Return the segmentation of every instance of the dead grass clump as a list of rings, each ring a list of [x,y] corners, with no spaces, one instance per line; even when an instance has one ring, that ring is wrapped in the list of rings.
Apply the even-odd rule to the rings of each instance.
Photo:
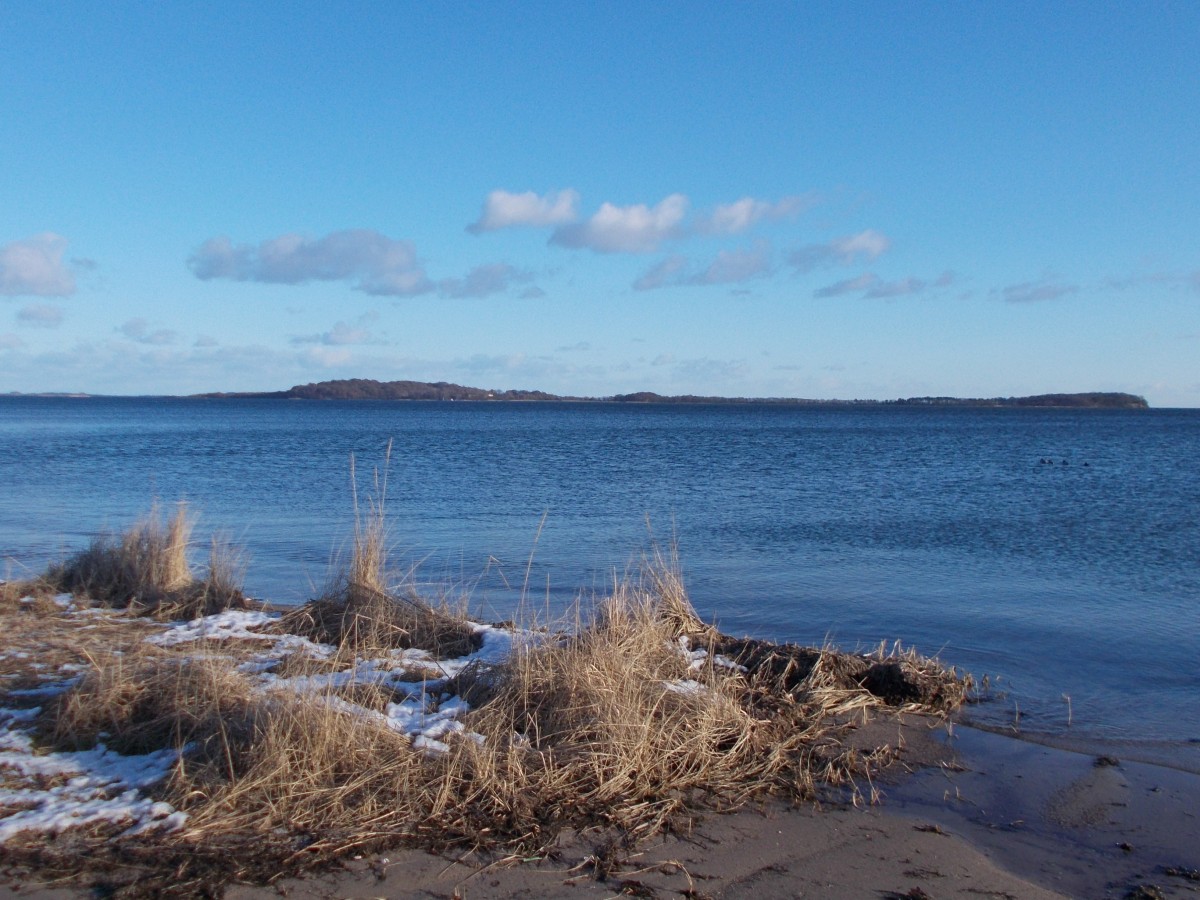
[[[72,556],[57,572],[59,581],[65,590],[82,594],[120,606],[141,602],[153,602],[170,592],[179,590],[193,581],[187,558],[187,547],[194,521],[181,504],[175,515],[165,524],[156,508],[146,517],[120,536],[104,534],[95,538],[87,549]]]
[[[672,547],[669,551],[655,550],[652,556],[643,563],[640,575],[642,588],[652,604],[655,618],[672,631],[676,635],[698,638],[706,644],[718,635],[717,630],[702,620],[693,607],[687,593],[676,548]]]
[[[353,844],[376,832],[385,832],[394,843],[427,811],[432,776],[424,758],[405,737],[389,729],[378,717],[364,716],[333,701],[333,694],[309,695],[278,692],[263,707],[255,739],[240,759],[238,777],[225,783],[192,812],[188,839],[206,842],[222,835],[270,835],[269,843],[278,847],[281,833],[289,842],[299,838],[314,861],[323,857],[310,843],[318,835],[327,848]]]
[[[251,683],[230,666],[224,657],[191,655],[185,658],[144,645],[136,651],[97,658],[78,685],[62,697],[52,713],[52,735],[55,746],[70,749],[88,748],[101,741],[120,753],[139,754],[166,748],[189,749],[189,757],[232,765],[232,748],[249,743],[253,736],[256,703]]]
[[[345,655],[378,654],[401,648],[423,649],[440,658],[466,655],[479,648],[482,640],[463,612],[444,605],[436,607],[414,594],[405,595],[384,591],[345,580],[324,596],[286,614],[276,626],[283,632],[301,635],[315,641],[340,647]]]
[[[973,682],[934,660],[896,646],[890,649],[882,647],[870,654],[847,653],[828,648],[803,647],[747,638],[738,639],[721,636],[715,640],[714,649],[747,669],[748,677],[761,698],[786,698],[791,701],[819,705],[829,714],[835,706],[847,711],[857,705],[894,707],[899,710],[945,715],[957,709],[965,700]]]
[[[57,592],[53,583],[44,577],[17,581],[0,581],[0,614],[12,613],[30,607],[39,612],[54,612],[57,608],[50,600]]]
[[[99,535],[90,545],[47,573],[46,578],[60,590],[87,597],[105,605],[129,610],[161,619],[190,619],[234,608],[246,608],[249,604],[240,587],[241,568],[234,551],[226,545],[214,540],[209,565],[209,577],[202,580],[194,578],[187,556],[194,520],[184,504],[180,504],[174,516],[164,522],[157,509],[120,536]]]
[[[898,642],[889,649],[884,643],[868,658],[870,665],[862,684],[873,694],[882,698],[891,706],[900,707],[903,711],[922,712],[947,715],[964,704],[975,687],[974,679],[969,675],[961,674],[953,667],[948,668],[937,660],[920,654],[913,648],[904,649]]]
[[[291,652],[279,659],[277,663],[269,669],[270,673],[282,679],[288,679],[318,675],[326,675],[346,670],[353,664],[335,656],[320,656],[303,649]]]
[[[30,603],[18,603],[16,610],[0,613],[0,707],[21,708],[45,705],[47,697],[54,695],[61,685],[91,668],[93,659],[121,652],[141,644],[152,624],[116,613],[80,615],[62,608],[50,598],[39,597]]]
[[[445,602],[435,606],[422,598],[410,587],[392,588],[388,574],[388,532],[383,506],[387,483],[375,472],[375,491],[367,500],[368,512],[363,516],[358,505],[356,475],[351,457],[351,478],[354,491],[355,523],[353,546],[347,559],[322,596],[285,615],[278,625],[281,630],[341,648],[343,656],[379,653],[401,648],[425,649],[438,657],[463,656],[479,648],[482,642],[462,609],[455,609]]]
[[[738,701],[744,687],[736,676],[691,670],[677,643],[679,620],[663,613],[662,597],[624,587],[603,604],[595,623],[575,637],[553,644],[531,645],[517,650],[511,660],[496,673],[491,699],[469,718],[469,727],[485,735],[493,754],[485,761],[481,750],[469,748],[475,766],[494,766],[488,778],[479,778],[480,804],[503,822],[515,816],[514,802],[531,804],[522,827],[530,837],[569,824],[577,826],[604,824],[637,834],[650,834],[702,795],[711,803],[734,806],[768,785],[780,759],[767,745],[786,746],[786,736],[769,733]],[[503,788],[520,784],[519,794]]]

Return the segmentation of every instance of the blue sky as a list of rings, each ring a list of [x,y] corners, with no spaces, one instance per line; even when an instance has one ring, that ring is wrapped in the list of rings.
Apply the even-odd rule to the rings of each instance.
[[[1052,391],[1121,390],[1145,395],[1154,405],[1200,407],[1200,3],[438,3],[51,3],[8,0],[0,12],[0,390],[134,394],[277,389],[330,378],[418,379],[597,396],[629,391],[822,398],[1019,395]]]

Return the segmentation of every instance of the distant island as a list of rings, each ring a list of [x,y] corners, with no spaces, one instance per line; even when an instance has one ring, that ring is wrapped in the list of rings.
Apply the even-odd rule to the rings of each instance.
[[[388,381],[384,382],[368,379],[341,379],[295,386],[287,390],[270,392],[224,392],[193,395],[203,399],[377,400],[396,401],[455,401],[526,402],[531,401],[686,404],[764,404],[806,406],[933,406],[944,407],[1146,409],[1149,405],[1144,397],[1120,392],[1054,393],[1031,396],[984,398],[918,397],[889,400],[827,400],[775,397],[766,398],[724,397],[689,395],[662,395],[652,392],[640,392],[602,397],[562,396],[536,390],[491,390],[445,382]]]

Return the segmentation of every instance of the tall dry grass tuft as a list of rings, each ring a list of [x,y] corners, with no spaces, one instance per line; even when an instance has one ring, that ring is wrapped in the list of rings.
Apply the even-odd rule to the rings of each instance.
[[[188,549],[195,521],[185,504],[180,503],[174,515],[165,522],[155,506],[146,517],[120,536],[102,535],[94,539],[88,548],[72,556],[64,563],[51,569],[46,577],[62,590],[85,596],[103,605],[129,609],[161,619],[193,618],[232,608],[246,608],[247,601],[239,586],[240,567],[236,560],[236,552],[226,544],[215,542],[210,557],[210,578],[202,580],[194,578],[188,559]]]
[[[387,481],[392,445],[390,439],[386,448],[382,475],[377,468],[372,473],[373,491],[367,495],[365,514],[359,504],[357,478],[354,455],[350,460],[350,473],[355,523],[353,551],[348,566],[347,578],[350,584],[363,590],[378,593],[387,593],[387,561],[389,542],[389,534],[385,514]]]
[[[164,748],[187,749],[189,759],[222,766],[227,778],[236,775],[237,748],[248,745],[254,738],[258,701],[250,681],[231,667],[226,656],[190,654],[184,658],[144,643],[130,652],[109,654],[92,660],[92,666],[77,686],[62,697],[52,715],[54,745],[70,749],[88,748],[100,741],[120,753],[141,754]]]
[[[90,595],[97,599],[112,600],[114,605],[154,601],[191,583],[192,577],[187,557],[187,548],[194,522],[185,505],[180,504],[174,516],[165,523],[157,507],[122,535],[116,537],[106,534],[98,536],[87,549],[76,554],[63,564],[58,573],[64,589]]]
[[[355,521],[353,544],[347,559],[320,597],[282,617],[280,629],[343,648],[344,654],[384,653],[395,648],[415,648],[427,650],[439,657],[461,656],[479,648],[481,641],[464,612],[445,602],[435,605],[420,597],[410,584],[393,585],[388,568],[389,532],[385,516],[386,474],[392,446],[389,440],[383,474],[377,469],[373,474],[373,489],[365,499],[366,512],[359,503],[356,471],[353,455],[350,468]]]
[[[707,641],[716,635],[716,630],[701,619],[692,605],[687,593],[676,546],[672,544],[667,551],[656,545],[651,555],[643,561],[638,579],[643,591],[652,601],[656,618],[671,627],[677,636],[697,637]]]
[[[606,825],[632,836],[650,835],[700,802],[729,808],[781,785],[788,754],[797,749],[797,737],[755,716],[743,703],[747,685],[743,674],[712,662],[696,667],[678,644],[683,628],[692,630],[699,621],[675,579],[647,581],[671,589],[660,593],[624,584],[601,604],[593,624],[560,642],[520,645],[511,659],[492,676],[491,698],[469,718],[469,727],[486,737],[482,745],[463,744],[461,755],[473,789],[472,809],[488,811],[492,820],[484,826],[490,833],[504,827],[522,844],[548,840],[562,826]],[[453,805],[446,804],[444,829],[454,830]],[[806,794],[809,785],[792,782],[793,793]]]
[[[244,551],[223,535],[215,534],[211,537],[206,576],[203,583],[207,606],[212,610],[199,613],[205,615],[233,608],[243,608],[246,604],[243,587],[247,564]]]
[[[217,835],[259,835],[276,841],[279,834],[303,837],[306,846],[317,837],[333,848],[362,841],[366,835],[385,832],[393,843],[417,826],[429,805],[427,798],[432,784],[431,768],[406,737],[388,728],[379,717],[363,716],[325,692],[311,697],[277,692],[261,709],[255,741],[239,757],[238,776],[210,792],[205,803],[194,810],[189,824],[194,839],[208,840]]]

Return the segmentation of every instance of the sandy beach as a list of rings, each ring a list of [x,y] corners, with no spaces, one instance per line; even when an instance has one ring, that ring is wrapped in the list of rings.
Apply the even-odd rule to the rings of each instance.
[[[1200,776],[1155,765],[1107,760],[958,726],[909,718],[896,734],[905,746],[899,762],[878,780],[879,800],[873,807],[794,805],[771,801],[730,814],[703,814],[691,832],[662,836],[633,849],[612,848],[603,833],[567,833],[546,858],[519,860],[460,852],[441,854],[405,849],[365,855],[330,870],[262,885],[233,884],[223,894],[230,900],[405,897],[424,898],[614,897],[619,896],[703,898],[868,897],[1118,898],[1135,897],[1195,897],[1200,891],[1197,807]],[[93,896],[71,883],[48,884],[7,870],[0,895],[43,899]],[[895,723],[879,720],[861,731],[860,740],[875,740]]]
[[[1199,775],[1141,763],[1097,764],[1097,758],[959,726],[951,728],[913,719],[902,727],[905,749],[901,764],[882,777],[880,803],[869,808],[792,806],[775,802],[729,815],[707,815],[692,834],[660,838],[629,854],[605,879],[596,879],[596,848],[581,834],[562,844],[557,859],[489,867],[485,859],[440,857],[411,851],[364,858],[341,871],[266,888],[234,887],[226,896],[248,900],[276,895],[307,898],[432,897],[503,898],[550,896],[609,897],[615,896],[740,898],[863,897],[1125,898],[1132,896],[1193,897],[1200,893]]]

